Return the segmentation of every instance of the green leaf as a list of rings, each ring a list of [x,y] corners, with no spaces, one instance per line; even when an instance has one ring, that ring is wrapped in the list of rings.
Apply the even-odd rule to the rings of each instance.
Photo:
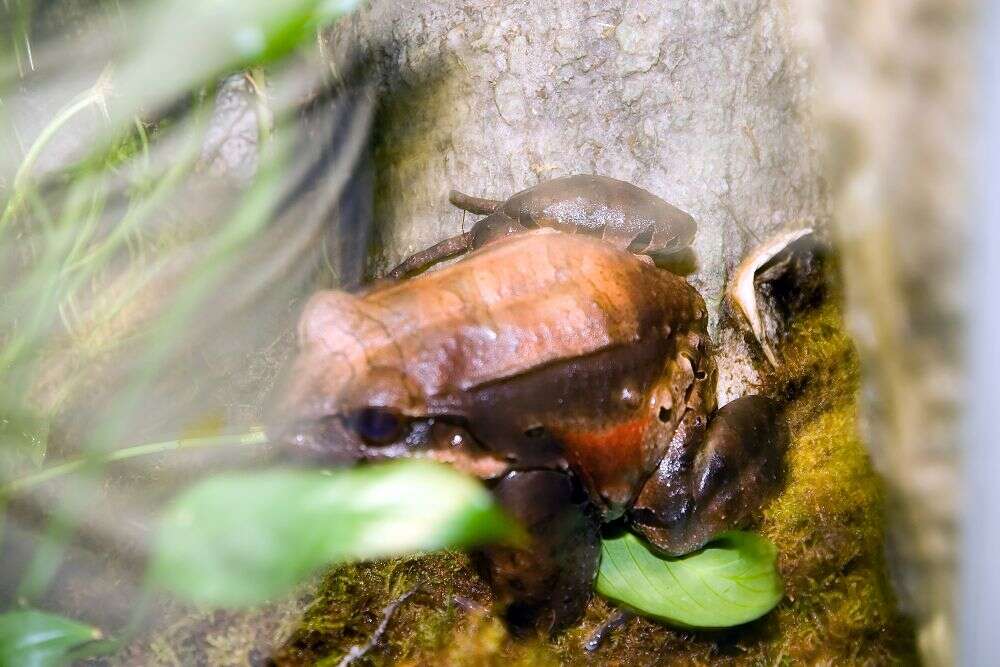
[[[602,560],[597,581],[597,590],[599,594],[625,607],[668,624],[696,628],[721,628],[739,625],[759,618],[777,605],[784,593],[776,566],[777,551],[774,545],[762,537],[749,532],[728,532],[699,551],[677,559],[659,556],[641,539],[630,533],[602,541]]]
[[[33,610],[20,610],[0,614],[0,665],[16,665],[20,667],[45,667],[64,664],[73,658],[74,651],[100,638],[101,634],[96,628],[59,616]]]
[[[284,470],[238,475],[220,475],[198,483],[175,500],[166,513],[156,541],[150,573],[154,582],[190,601],[212,606],[236,607],[253,604],[282,595],[326,564],[517,539],[520,529],[503,514],[487,490],[478,481],[441,464],[409,460],[333,472]]]

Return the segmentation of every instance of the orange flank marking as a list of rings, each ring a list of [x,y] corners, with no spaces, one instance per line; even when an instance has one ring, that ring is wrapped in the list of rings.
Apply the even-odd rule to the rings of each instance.
[[[556,434],[564,444],[569,458],[588,477],[596,490],[613,502],[627,502],[633,494],[633,487],[642,473],[641,445],[648,420],[644,414],[641,418],[625,421],[600,430],[581,431],[555,430]]]

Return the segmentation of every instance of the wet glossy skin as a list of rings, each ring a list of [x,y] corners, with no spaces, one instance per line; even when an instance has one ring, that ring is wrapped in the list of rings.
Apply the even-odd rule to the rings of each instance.
[[[388,274],[388,278],[397,279],[414,275],[436,262],[468,251],[482,248],[500,238],[540,228],[599,238],[612,246],[631,253],[647,256],[665,265],[686,266],[690,264],[689,248],[696,231],[696,224],[690,215],[649,192],[630,183],[596,175],[573,175],[544,182],[513,195],[505,201],[483,199],[452,191],[449,198],[453,205],[469,212],[486,215],[467,232],[443,241],[406,259]]]
[[[426,457],[449,462],[486,480],[506,508],[527,525],[535,544],[526,551],[497,548],[484,550],[484,567],[513,627],[555,629],[578,618],[589,595],[598,562],[599,524],[622,518],[667,554],[683,554],[698,548],[721,531],[744,524],[779,483],[787,432],[775,404],[758,396],[741,399],[715,412],[716,371],[706,330],[706,310],[702,298],[686,281],[605,240],[543,228],[494,238],[456,264],[399,283],[382,283],[358,295],[332,291],[315,294],[303,313],[299,328],[300,352],[276,411],[283,421],[276,435],[302,454],[326,464],[403,457]],[[679,231],[659,230],[649,238],[677,238]],[[552,207],[549,192],[541,209]]]
[[[675,428],[685,416],[696,373],[706,374],[695,393],[701,397],[715,372],[706,350],[706,311],[701,297],[684,280],[596,240],[541,230],[500,240],[461,263],[399,284],[380,287],[359,296],[327,291],[313,297],[303,315],[300,331],[302,347],[282,414],[296,414],[308,424],[329,415],[347,415],[377,405],[410,420],[430,418],[462,426],[469,432],[462,453],[472,460],[487,458],[503,462],[485,473],[495,477],[511,466],[574,468],[590,493],[610,518],[619,517],[663,455]],[[456,449],[450,441],[429,443],[419,449],[424,456],[452,458]],[[365,459],[397,455],[390,444],[365,450]],[[699,398],[696,408],[704,415],[712,410],[711,398]],[[329,449],[322,437],[311,443],[301,445]]]
[[[495,229],[505,230],[511,224],[527,230],[537,227],[549,227],[563,232],[596,237],[615,247],[632,253],[652,256],[669,255],[690,246],[696,231],[696,225],[691,216],[643,189],[629,183],[595,175],[574,175],[544,182],[513,195],[504,202],[498,202],[493,211],[472,230],[477,235],[475,247],[481,247],[496,235]]]

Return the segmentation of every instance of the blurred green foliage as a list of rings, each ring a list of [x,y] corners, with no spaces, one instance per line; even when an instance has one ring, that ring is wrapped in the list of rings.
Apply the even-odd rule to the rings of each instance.
[[[168,261],[176,235],[169,212],[200,177],[198,169],[215,89],[222,78],[249,67],[285,70],[295,55],[314,46],[317,30],[352,9],[356,1],[300,0],[289,2],[242,0],[121,2],[100,0],[66,3],[14,0],[0,5],[0,285],[0,512],[5,512],[9,492],[73,473],[78,484],[61,484],[60,493],[38,497],[48,525],[33,526],[40,539],[16,595],[28,604],[44,593],[61,563],[65,546],[75,530],[73,508],[92,504],[105,463],[145,452],[144,446],[121,449],[135,437],[128,424],[143,413],[144,391],[157,380],[213,290],[245,260],[248,249],[270,220],[284,191],[294,131],[290,124],[261,134],[254,175],[235,200],[213,210],[217,221],[198,238],[163,304],[153,311],[142,302]],[[138,362],[122,372],[111,401],[70,444],[83,457],[42,469],[51,457],[51,433],[65,396],[93,392],[95,387],[74,384],[103,349],[111,350],[126,339],[137,352]],[[3,651],[28,640],[39,657],[48,649],[33,628],[44,626],[71,639],[85,627],[27,610],[4,615]],[[142,326],[120,326],[117,321],[134,310],[143,312]],[[48,17],[62,13],[67,17],[57,31]],[[5,518],[0,514],[0,545]]]
[[[156,540],[150,574],[155,583],[191,601],[210,606],[235,607],[260,603],[284,594],[323,566],[334,563],[516,540],[520,529],[502,513],[491,494],[476,480],[441,464],[408,460],[333,472],[282,470],[240,475],[217,476],[199,483],[176,499],[167,512]]]
[[[33,610],[19,610],[0,614],[0,665],[23,667],[53,667],[67,663],[83,649],[101,638],[101,634],[96,628],[56,615]]]

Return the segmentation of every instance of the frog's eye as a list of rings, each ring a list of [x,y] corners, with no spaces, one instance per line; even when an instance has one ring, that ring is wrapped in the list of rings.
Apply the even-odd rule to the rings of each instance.
[[[349,421],[352,428],[366,443],[374,445],[383,445],[395,441],[403,434],[404,426],[404,421],[400,415],[395,412],[380,408],[365,408],[354,413]]]

